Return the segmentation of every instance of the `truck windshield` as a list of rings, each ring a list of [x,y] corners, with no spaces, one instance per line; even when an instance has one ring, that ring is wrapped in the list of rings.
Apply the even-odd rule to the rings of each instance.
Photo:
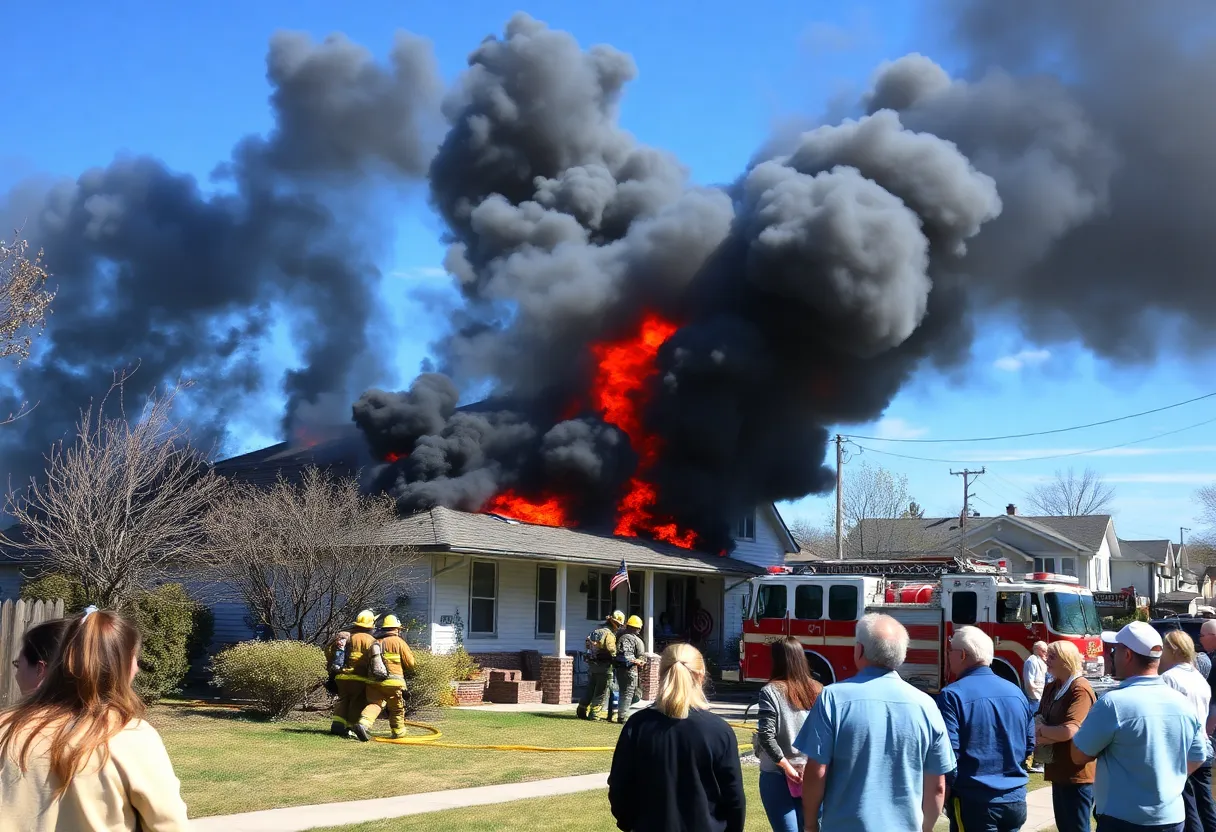
[[[1100,635],[1102,631],[1100,619],[1092,596],[1079,594],[1049,592],[1045,595],[1050,624],[1059,633],[1069,635]]]

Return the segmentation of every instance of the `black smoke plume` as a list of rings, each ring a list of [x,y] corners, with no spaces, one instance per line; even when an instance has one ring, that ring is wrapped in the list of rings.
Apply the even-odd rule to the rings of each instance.
[[[205,195],[194,178],[173,172],[151,156],[127,156],[44,190],[23,182],[0,208],[0,216],[42,248],[60,289],[37,359],[15,372],[0,404],[6,414],[25,401],[36,404],[35,414],[0,431],[0,452],[13,479],[34,473],[51,442],[61,438],[91,397],[103,393],[115,369],[140,365],[126,395],[128,412],[138,412],[144,391],[183,376],[195,380],[198,393],[191,396],[196,440],[220,439],[228,417],[277,385],[286,399],[282,430],[288,431],[304,416],[341,419],[341,412],[322,413],[328,402],[344,402],[378,377],[374,294],[380,274],[375,262],[389,231],[376,215],[398,184],[421,180],[437,143],[441,92],[428,44],[406,35],[397,38],[386,65],[377,64],[365,49],[338,35],[317,44],[299,33],[280,33],[271,40],[266,67],[275,126],[268,136],[247,137],[216,172],[217,194]],[[270,325],[286,322],[303,364],[280,379],[269,378],[258,358]]]
[[[636,475],[655,485],[654,517],[694,530],[708,551],[730,547],[729,522],[744,508],[830,489],[824,456],[829,425],[875,419],[918,368],[960,366],[983,316],[1010,316],[1037,342],[1080,342],[1115,361],[1148,361],[1170,347],[1209,347],[1216,299],[1208,218],[1216,198],[1216,53],[1211,44],[1216,5],[1189,0],[1172,3],[942,0],[931,17],[966,67],[956,78],[928,57],[914,54],[880,67],[849,115],[773,139],[726,188],[696,187],[677,158],[641,144],[618,124],[618,106],[637,70],[630,57],[606,45],[588,48],[521,13],[469,55],[469,66],[438,105],[448,131],[432,145],[424,128],[436,85],[424,47],[403,40],[386,70],[342,40],[315,47],[297,39],[275,39],[270,64],[278,131],[239,147],[229,168],[234,194],[208,199],[149,160],[122,161],[51,194],[38,217],[59,274],[80,275],[84,290],[57,311],[49,355],[21,375],[21,395],[79,405],[93,390],[80,379],[139,357],[159,376],[199,375],[220,419],[263,383],[251,344],[290,300],[312,361],[286,381],[288,420],[352,382],[376,339],[370,301],[376,223],[365,197],[381,184],[424,174],[448,236],[447,267],[462,298],[447,335],[434,345],[435,368],[402,394],[370,390],[354,405],[355,420],[384,466],[374,474],[407,511],[436,504],[475,510],[508,487],[530,498],[565,493],[580,524],[611,526],[616,503]],[[648,449],[607,423],[588,402],[597,343],[629,337],[646,314],[677,324],[642,389]],[[488,401],[457,408],[463,392],[489,389]]]

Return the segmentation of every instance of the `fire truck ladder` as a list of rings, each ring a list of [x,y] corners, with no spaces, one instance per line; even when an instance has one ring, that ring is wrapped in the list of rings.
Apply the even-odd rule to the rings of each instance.
[[[804,575],[856,575],[911,578],[935,579],[944,574],[954,573],[1001,574],[1005,571],[1000,566],[971,558],[955,556],[941,556],[895,560],[859,560],[820,562],[806,565],[793,570],[793,574]]]

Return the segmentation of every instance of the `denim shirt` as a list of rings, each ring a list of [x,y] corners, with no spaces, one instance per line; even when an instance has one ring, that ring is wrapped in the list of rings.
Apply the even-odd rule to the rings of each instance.
[[[992,803],[1025,801],[1028,776],[1022,765],[1034,749],[1034,720],[1031,705],[1019,687],[999,677],[986,665],[967,670],[957,681],[942,690],[940,706],[952,747],[957,757],[957,770],[951,782],[951,791],[961,797]]]

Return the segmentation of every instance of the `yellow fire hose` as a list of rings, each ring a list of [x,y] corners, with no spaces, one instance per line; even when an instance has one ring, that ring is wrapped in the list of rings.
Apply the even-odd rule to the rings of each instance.
[[[433,725],[411,721],[405,721],[404,725],[427,732],[423,735],[394,738],[376,736],[372,738],[375,742],[388,744],[421,746],[435,748],[504,751],[537,752],[612,752],[616,746],[551,747],[524,745],[496,745],[443,742],[437,741],[443,736],[441,731]],[[242,706],[198,700],[178,700],[166,704],[189,707],[240,710]],[[743,723],[727,722],[730,727],[754,731],[755,727]],[[740,750],[747,750],[744,746],[740,746]]]

